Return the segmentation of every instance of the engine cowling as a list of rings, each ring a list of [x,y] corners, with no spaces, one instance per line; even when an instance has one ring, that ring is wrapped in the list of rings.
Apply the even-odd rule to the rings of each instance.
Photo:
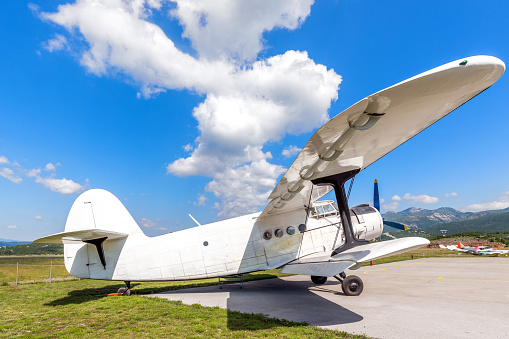
[[[359,239],[371,240],[377,238],[382,234],[383,230],[383,219],[381,215],[375,208],[370,206],[367,204],[363,204],[351,208],[350,211],[353,229],[354,231],[354,236]]]

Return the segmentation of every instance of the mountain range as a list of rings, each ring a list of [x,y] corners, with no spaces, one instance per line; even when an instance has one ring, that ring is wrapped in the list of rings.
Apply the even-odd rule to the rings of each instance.
[[[475,212],[462,212],[449,207],[444,207],[433,210],[412,207],[399,212],[387,212],[382,215],[385,220],[400,222],[412,228],[416,228],[437,234],[441,234],[440,229],[448,229],[447,234],[462,232],[474,232],[478,231],[487,232],[502,231],[509,230],[509,208],[498,210]]]

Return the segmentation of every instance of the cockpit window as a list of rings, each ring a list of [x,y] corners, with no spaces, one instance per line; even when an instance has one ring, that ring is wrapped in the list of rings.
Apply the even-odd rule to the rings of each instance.
[[[333,201],[318,201],[320,202],[315,202],[315,203],[311,211],[311,216],[315,218],[320,218],[333,215],[337,215],[338,213],[338,209],[336,203]]]

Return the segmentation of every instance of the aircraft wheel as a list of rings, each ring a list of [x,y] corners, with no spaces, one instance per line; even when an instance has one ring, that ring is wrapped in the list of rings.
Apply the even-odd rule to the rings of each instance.
[[[129,296],[131,295],[131,291],[127,287],[123,287],[121,288],[116,292],[122,295],[123,296]]]
[[[352,275],[345,278],[342,283],[342,289],[345,294],[349,296],[357,296],[361,294],[363,290],[363,282],[358,276]]]
[[[314,284],[323,284],[327,281],[327,277],[319,276],[311,276],[311,279]]]

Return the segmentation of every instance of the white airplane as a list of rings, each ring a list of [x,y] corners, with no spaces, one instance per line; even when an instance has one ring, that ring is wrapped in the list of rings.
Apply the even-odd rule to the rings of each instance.
[[[131,281],[162,281],[212,278],[278,268],[284,273],[309,275],[314,283],[323,285],[329,276],[341,281],[345,295],[359,295],[363,289],[363,282],[358,276],[345,276],[344,270],[358,268],[365,262],[429,245],[428,239],[413,237],[374,243],[368,241],[381,235],[384,220],[376,209],[367,205],[361,205],[349,208],[344,187],[345,182],[365,168],[486,89],[499,79],[505,70],[504,63],[493,56],[474,56],[452,62],[418,75],[363,99],[330,120],[313,135],[269,196],[270,201],[262,212],[213,223],[155,237],[147,237],[118,199],[106,190],[94,189],[85,192],[76,199],[69,213],[64,232],[37,239],[38,243],[64,243],[65,266],[71,275],[82,278],[123,281],[128,285],[118,292],[128,295]],[[336,201],[317,201],[331,190],[335,191]]]
[[[441,244],[439,244],[439,247],[442,249],[447,249],[453,251],[463,252],[467,252],[467,250],[457,246],[453,245],[449,245],[445,246]]]
[[[458,242],[457,245],[458,246],[450,245],[446,247],[451,250],[458,251],[467,252],[475,254],[492,255],[496,255],[505,254],[509,253],[509,250],[499,250],[495,248],[491,248],[488,246],[474,246],[476,247],[465,246],[460,242]],[[441,248],[443,248],[443,245],[440,245]]]

